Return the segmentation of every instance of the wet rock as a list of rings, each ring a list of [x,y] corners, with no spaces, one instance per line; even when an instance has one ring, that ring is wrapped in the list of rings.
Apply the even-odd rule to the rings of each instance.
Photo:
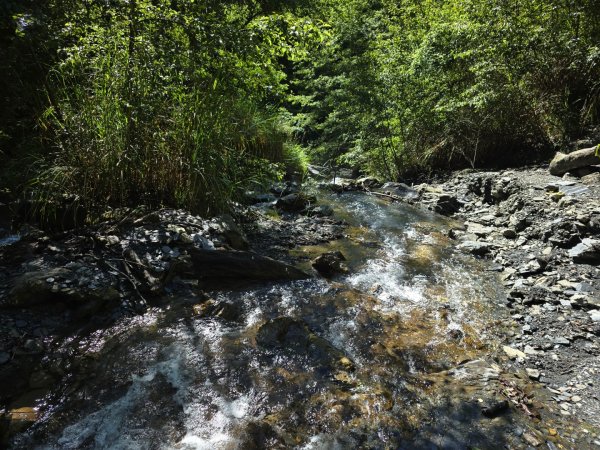
[[[308,211],[308,215],[312,216],[321,217],[328,217],[332,215],[333,215],[333,208],[327,205],[321,205],[310,208]]]
[[[528,444],[534,447],[538,447],[541,445],[541,441],[532,433],[528,432],[524,432],[522,436],[524,441]]]
[[[566,154],[558,152],[554,158],[550,163],[549,170],[552,175],[561,176],[572,170],[596,164],[600,164],[600,158],[596,156],[597,148],[595,147],[591,147]]]
[[[308,206],[310,202],[308,198],[302,194],[298,193],[294,193],[285,196],[278,199],[276,203],[276,207],[284,211],[289,212],[299,212],[303,210]]]
[[[310,332],[305,323],[288,317],[281,317],[268,321],[259,328],[256,338],[257,344],[265,348],[288,347],[286,346],[297,347],[308,347],[310,340]]]
[[[577,263],[592,264],[596,265],[600,264],[600,240],[587,238],[582,240],[582,242],[576,245],[576,246],[569,250],[568,255]]]
[[[347,268],[343,263],[346,259],[343,254],[339,251],[325,253],[316,258],[312,263],[313,268],[318,271],[322,275],[328,277],[338,274],[347,272]]]
[[[29,407],[21,407],[19,408],[11,409],[8,413],[9,424],[8,428],[7,435],[11,436],[24,431],[32,425],[38,420],[38,412],[35,408]]]
[[[212,299],[209,299],[203,303],[198,305],[194,305],[193,309],[199,317],[215,317],[229,321],[235,321],[239,319],[242,314],[242,310],[240,306],[233,303],[222,301],[218,302]]]
[[[42,371],[33,372],[29,379],[29,386],[33,389],[38,389],[50,387],[54,385],[56,381],[52,375],[45,371],[41,370]]]
[[[376,178],[372,177],[364,177],[356,180],[356,184],[360,186],[361,188],[366,189],[370,189],[377,188],[381,186],[381,182]]]
[[[297,193],[300,187],[295,183],[275,183],[270,190],[271,192],[279,197],[283,197],[292,194]]]
[[[396,196],[404,198],[418,198],[418,192],[414,189],[407,185],[403,183],[395,182],[389,182],[384,184],[381,188],[385,193]]]
[[[504,413],[509,409],[509,405],[508,401],[504,400],[492,400],[489,404],[482,407],[482,413],[485,417],[490,418],[494,418]]]
[[[309,275],[297,268],[279,261],[250,252],[217,250],[189,249],[191,266],[194,276],[203,279],[233,279],[256,280],[292,280],[309,278]],[[180,267],[189,267],[185,263]]]
[[[0,352],[0,365],[6,364],[6,363],[10,361],[11,357],[10,357],[9,353],[5,352],[1,351],[3,352]]]
[[[255,421],[246,426],[244,437],[239,448],[250,450],[269,449],[285,449],[286,447],[284,440],[280,437],[272,426],[265,422],[256,423]]]
[[[504,229],[502,233],[505,238],[510,239],[516,239],[517,237],[517,233],[515,230],[511,229]]]

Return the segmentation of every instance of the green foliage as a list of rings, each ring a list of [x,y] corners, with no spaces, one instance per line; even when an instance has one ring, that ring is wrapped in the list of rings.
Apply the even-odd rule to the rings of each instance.
[[[143,204],[181,206],[210,215],[227,209],[228,203],[251,185],[279,176],[290,155],[289,137],[278,108],[274,106],[284,98],[286,90],[282,61],[297,61],[306,57],[308,43],[318,38],[318,30],[311,20],[294,16],[292,12],[299,4],[278,8],[258,2],[163,2],[143,0],[72,4],[66,12],[61,39],[61,59],[50,74],[49,105],[41,121],[54,151],[41,163],[43,167],[34,180],[33,188],[44,196],[76,196],[87,208]]]
[[[598,50],[600,44],[599,7],[597,2],[551,2],[516,0],[511,2],[382,0],[364,2],[352,1],[337,4],[332,12],[330,37],[311,61],[297,68],[295,107],[300,111],[298,135],[318,158],[356,165],[389,178],[440,168],[512,163],[534,158],[542,151],[584,134],[588,127],[598,125],[600,77]]]

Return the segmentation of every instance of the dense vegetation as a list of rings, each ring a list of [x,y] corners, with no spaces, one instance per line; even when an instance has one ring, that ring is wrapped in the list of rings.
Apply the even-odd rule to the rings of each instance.
[[[0,21],[0,148],[4,180],[31,196],[74,198],[88,206],[152,204],[176,205],[207,213],[219,212],[246,189],[305,165],[304,148],[315,161],[345,164],[392,179],[440,168],[512,163],[527,160],[582,135],[598,124],[600,108],[600,4],[594,1],[554,0],[451,1],[435,0],[299,0],[288,2],[265,0],[108,0],[103,2],[75,0],[5,0]]]

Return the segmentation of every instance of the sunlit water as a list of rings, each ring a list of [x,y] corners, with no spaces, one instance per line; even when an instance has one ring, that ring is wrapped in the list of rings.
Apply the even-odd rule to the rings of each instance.
[[[216,449],[279,448],[325,449],[419,447],[414,442],[420,427],[434,417],[437,396],[424,378],[465,361],[482,357],[489,350],[497,324],[492,318],[501,295],[499,283],[484,265],[455,251],[453,243],[443,234],[449,225],[438,217],[401,205],[391,205],[361,194],[349,194],[330,200],[338,215],[351,223],[349,238],[333,244],[297,250],[294,254],[312,256],[325,249],[342,249],[348,258],[349,274],[328,282],[322,278],[212,293],[214,300],[234,304],[236,313],[227,319],[197,317],[190,306],[157,309],[134,321],[90,338],[84,353],[85,368],[65,382],[73,384],[33,431],[15,441],[15,446],[44,449]],[[271,321],[275,331],[269,334],[264,324]]]

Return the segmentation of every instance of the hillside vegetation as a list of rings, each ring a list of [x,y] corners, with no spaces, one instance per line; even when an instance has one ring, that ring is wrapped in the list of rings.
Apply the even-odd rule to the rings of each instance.
[[[308,156],[315,162],[348,165],[392,180],[445,168],[514,164],[532,160],[585,134],[598,125],[600,106],[600,4],[594,1],[549,1],[527,0],[484,1],[298,0],[284,3],[270,0],[217,1],[211,0],[112,0],[99,2],[70,0],[4,1],[0,23],[0,150],[2,183],[14,193],[46,201],[65,197],[90,207],[150,205],[172,205],[210,214],[226,210],[230,201],[268,181],[303,170]]]

